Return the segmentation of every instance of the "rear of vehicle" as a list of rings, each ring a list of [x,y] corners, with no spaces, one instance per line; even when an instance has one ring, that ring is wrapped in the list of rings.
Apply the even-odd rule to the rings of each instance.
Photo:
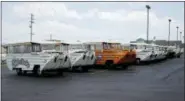
[[[123,64],[127,63],[127,60],[125,60],[127,54],[128,54],[127,52],[123,52],[122,48],[121,50],[121,45],[119,43],[115,43],[101,42],[95,42],[90,44],[94,44],[95,48],[96,62],[96,66],[106,66],[108,68],[114,68],[114,67],[119,65],[122,66],[123,66]]]

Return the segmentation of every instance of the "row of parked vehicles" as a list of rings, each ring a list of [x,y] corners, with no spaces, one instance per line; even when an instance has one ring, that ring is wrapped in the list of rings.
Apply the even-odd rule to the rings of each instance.
[[[86,72],[92,67],[111,68],[115,68],[119,66],[119,67],[126,68],[131,64],[139,64],[142,62],[148,62],[165,59],[169,57],[180,57],[181,52],[182,53],[180,49],[175,47],[169,46],[161,46],[153,44],[139,43],[133,43],[125,44],[110,42],[91,42],[71,44],[51,41],[45,41],[43,42],[27,42],[10,44],[6,45],[7,52],[6,59],[6,63],[9,69],[11,70],[15,70],[19,76],[20,75],[25,74],[25,73],[30,72],[34,73],[36,75],[41,75],[46,72],[55,71],[56,71],[60,74],[61,74],[66,70],[74,71],[78,70],[81,71]]]

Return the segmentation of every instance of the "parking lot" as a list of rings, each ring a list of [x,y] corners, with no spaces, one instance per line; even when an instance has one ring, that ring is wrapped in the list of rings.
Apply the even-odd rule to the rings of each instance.
[[[46,77],[35,77],[30,75],[24,76],[17,76],[16,73],[8,70],[5,65],[2,68],[2,101],[184,101],[184,57],[179,58],[171,59],[157,63],[148,65],[135,66],[131,66],[128,70],[108,70],[104,69],[98,70],[93,69],[86,73],[72,73],[68,72],[64,73],[64,76],[57,76],[57,75]]]

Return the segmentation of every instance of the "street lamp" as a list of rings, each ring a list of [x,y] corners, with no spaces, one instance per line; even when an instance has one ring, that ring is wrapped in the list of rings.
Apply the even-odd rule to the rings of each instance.
[[[149,9],[150,9],[152,8],[148,5],[146,5],[147,11],[147,42],[148,44],[149,32]]]
[[[169,47],[170,35],[170,27],[171,19],[167,20],[169,21],[169,30],[168,41],[168,45]]]
[[[178,29],[179,27],[177,25],[176,29],[177,27],[177,41],[176,48],[178,45]]]
[[[180,32],[180,41],[183,41],[181,40],[182,34],[182,32]]]
[[[177,25],[176,29],[177,27],[177,42],[178,40],[178,29],[179,27]]]

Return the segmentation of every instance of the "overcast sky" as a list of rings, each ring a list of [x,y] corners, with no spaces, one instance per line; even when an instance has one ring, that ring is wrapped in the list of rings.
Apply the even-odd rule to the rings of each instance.
[[[43,2],[3,2],[2,5],[2,40],[3,43],[8,43],[24,41],[30,41],[30,31],[29,27],[30,13],[34,13],[35,22],[33,25],[33,31],[35,35],[33,37],[33,41],[37,41],[49,39],[51,33],[54,39],[64,40],[62,41],[66,42],[75,42],[79,40],[83,42],[88,41],[107,41],[109,40],[114,41],[118,41],[122,43],[126,43],[137,39],[138,38],[142,38],[146,39],[146,10],[145,5],[147,4],[151,5],[150,16],[149,39],[153,39],[154,35],[158,39],[168,39],[168,19],[171,18],[172,19],[171,28],[171,39],[176,41],[176,26],[180,27],[180,31],[184,31],[184,3],[182,2],[134,2],[99,2],[94,3],[86,2],[47,2],[49,3]]]

